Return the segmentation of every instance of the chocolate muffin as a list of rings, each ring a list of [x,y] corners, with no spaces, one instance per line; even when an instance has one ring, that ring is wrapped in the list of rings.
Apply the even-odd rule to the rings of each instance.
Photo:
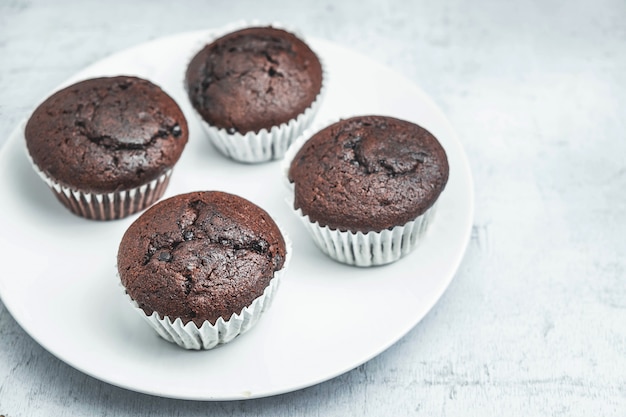
[[[323,81],[323,72],[321,62],[307,44],[290,32],[272,27],[251,27],[230,33],[208,44],[193,57],[187,68],[185,81],[189,99],[203,122],[212,141],[223,153],[237,160],[248,162],[258,162],[282,157],[289,144],[310,122],[317,109]],[[240,143],[245,136],[253,143]],[[264,138],[271,143],[263,145],[259,143]]]
[[[160,198],[166,188],[172,169],[178,160],[188,140],[187,122],[177,103],[155,84],[143,79],[127,76],[88,79],[74,84],[55,93],[38,106],[26,124],[25,135],[28,152],[36,170],[51,187],[60,201],[76,214],[89,218],[104,220],[120,218],[141,210]]]
[[[411,122],[384,116],[359,116],[337,122],[312,135],[295,154],[288,168],[288,179],[293,185],[295,210],[300,210],[312,227],[326,229],[331,235],[341,233],[366,235],[370,233],[388,235],[399,234],[393,229],[399,227],[414,229],[415,236],[405,236],[406,244],[404,250],[397,246],[402,242],[390,241],[384,244],[401,257],[414,247],[417,235],[423,232],[432,213],[428,213],[447,184],[449,169],[445,151],[436,138],[425,129]],[[369,239],[358,243],[370,247],[372,252],[384,250]],[[380,264],[375,259],[365,259],[365,264]],[[390,254],[383,263],[389,263],[395,257]],[[348,259],[347,263],[357,263],[354,259]],[[354,251],[350,247],[341,250]],[[347,254],[348,258],[355,256]]]
[[[267,212],[244,198],[223,192],[207,191],[178,195],[157,203],[140,216],[126,231],[119,246],[117,265],[121,282],[129,296],[162,336],[187,348],[209,348],[228,341],[254,324],[270,300],[279,276],[286,267],[287,247],[283,235]],[[185,329],[181,334],[176,328]],[[164,325],[169,331],[162,332]]]

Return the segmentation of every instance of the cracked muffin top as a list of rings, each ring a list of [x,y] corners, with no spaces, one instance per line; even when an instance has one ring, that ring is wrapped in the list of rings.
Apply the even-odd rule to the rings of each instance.
[[[418,217],[434,204],[447,183],[449,169],[446,153],[436,138],[426,130],[414,123],[385,116],[360,116],[337,122],[314,134],[299,150],[291,162],[288,173],[289,181],[294,184],[294,208],[299,209],[313,221],[335,230],[361,232],[380,231],[402,225]]]
[[[28,121],[25,130],[26,143],[33,162],[48,176],[68,187],[96,193],[105,193],[137,187],[156,179],[177,162],[188,140],[187,122],[181,110],[174,100],[156,85],[146,80],[129,76],[120,76],[90,79],[74,84],[55,93],[38,106]]]
[[[230,133],[256,132],[286,123],[305,111],[314,101],[321,90],[322,80],[322,67],[315,53],[301,40],[287,31],[270,27],[254,27],[233,32],[207,45],[191,60],[186,73],[186,88],[192,105],[209,125],[225,129]]]
[[[157,203],[140,216],[126,231],[119,246],[117,262],[120,279],[130,297],[149,315],[156,311],[161,317],[168,316],[172,321],[180,317],[184,323],[192,321],[200,327],[205,320],[215,324],[219,317],[228,320],[234,312],[238,314],[264,292],[275,272],[283,268],[286,255],[285,241],[280,231],[267,212],[244,198],[223,192],[205,191],[178,195]]]

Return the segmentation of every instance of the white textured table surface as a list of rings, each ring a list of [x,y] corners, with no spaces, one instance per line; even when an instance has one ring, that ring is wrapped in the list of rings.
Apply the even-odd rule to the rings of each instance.
[[[354,49],[396,70],[422,87],[447,114],[465,148],[472,167],[476,189],[476,213],[471,243],[454,281],[436,307],[408,335],[375,359],[340,377],[300,391],[269,398],[237,402],[207,403],[162,399],[114,387],[76,371],[41,348],[16,323],[0,302],[0,416],[131,416],[244,415],[271,416],[306,415],[340,416],[417,415],[509,415],[626,416],[626,125],[626,3],[622,1],[523,1],[513,2],[444,0],[439,2],[377,1],[185,1],[175,5],[166,1],[106,2],[8,0],[0,2],[0,143],[52,88],[85,66],[112,53],[167,34],[219,26],[244,18],[289,23],[308,35],[323,38]]]

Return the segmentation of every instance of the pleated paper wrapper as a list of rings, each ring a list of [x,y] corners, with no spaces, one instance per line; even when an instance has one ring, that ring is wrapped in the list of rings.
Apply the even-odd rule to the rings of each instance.
[[[168,169],[157,178],[143,185],[126,190],[107,193],[94,193],[73,188],[61,184],[47,175],[35,164],[27,150],[25,151],[34,170],[49,187],[58,200],[73,213],[84,218],[95,220],[111,220],[120,219],[143,210],[151,205],[162,197],[169,183],[172,169]]]

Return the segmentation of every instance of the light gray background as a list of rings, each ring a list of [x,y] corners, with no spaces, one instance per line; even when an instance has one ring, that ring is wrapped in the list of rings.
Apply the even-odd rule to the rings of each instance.
[[[220,26],[243,18],[288,23],[310,36],[325,38],[358,51],[393,68],[422,87],[446,113],[466,149],[476,182],[476,212],[471,243],[452,285],[428,316],[401,341],[373,360],[333,380],[294,393],[243,402],[205,403],[161,399],[116,388],[80,373],[53,357],[26,335],[0,303],[0,414],[7,416],[188,416],[200,415],[309,416],[447,415],[626,416],[626,106],[626,4],[623,0],[579,1],[471,1],[453,0],[409,2],[400,0],[298,1],[110,1],[106,2],[1,0],[0,5],[0,143],[51,89],[80,69],[116,51],[165,35]]]

